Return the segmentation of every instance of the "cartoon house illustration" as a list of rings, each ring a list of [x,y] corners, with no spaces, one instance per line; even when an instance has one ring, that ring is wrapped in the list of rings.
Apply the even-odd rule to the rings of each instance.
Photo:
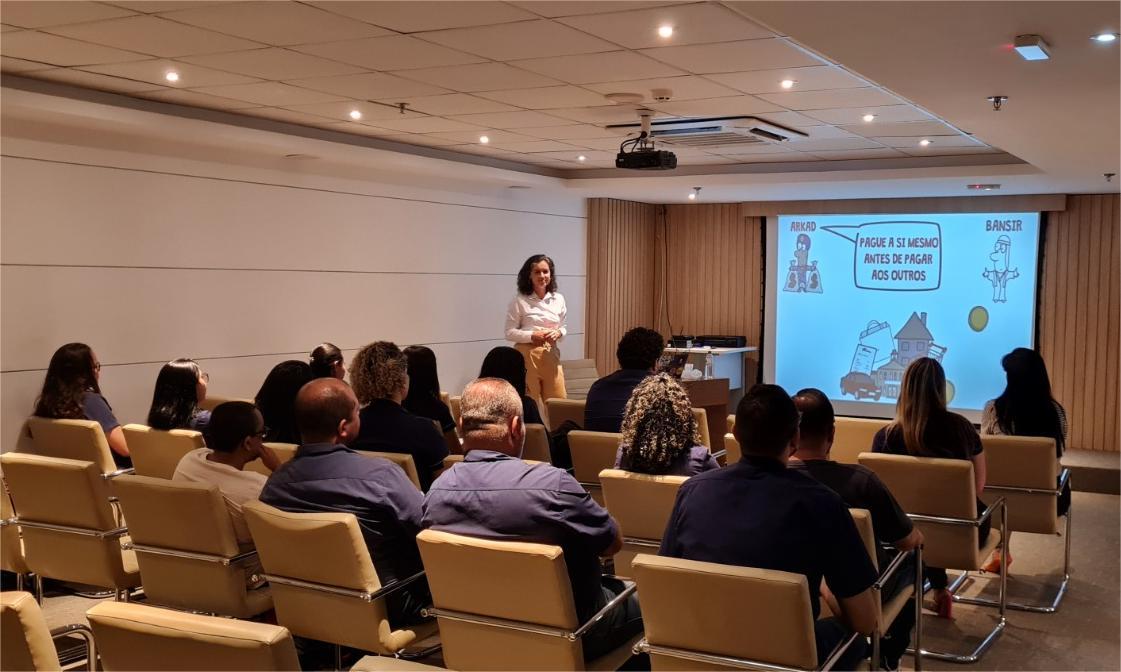
[[[900,362],[897,351],[893,351],[889,361],[872,372],[872,377],[883,396],[890,398],[898,398],[902,379],[906,365]]]
[[[900,365],[905,368],[909,363],[915,359],[928,356],[934,338],[926,326],[927,312],[917,313],[913,312],[911,316],[901,329],[895,334],[897,358]]]

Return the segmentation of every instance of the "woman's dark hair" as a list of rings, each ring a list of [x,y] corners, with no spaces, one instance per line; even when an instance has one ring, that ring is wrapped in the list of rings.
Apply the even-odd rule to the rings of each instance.
[[[242,401],[229,401],[221,404],[214,408],[206,432],[207,447],[222,453],[231,453],[248,437],[252,436],[258,432],[257,421],[257,408],[252,404]]]
[[[153,397],[148,416],[147,422],[150,427],[161,430],[179,429],[188,427],[190,419],[197,411],[197,388],[201,372],[197,363],[190,359],[176,359],[161,367],[156,380]]]
[[[557,285],[554,262],[551,258],[543,254],[538,254],[530,257],[525,261],[520,270],[517,277],[517,285],[519,293],[527,296],[533,294],[533,285],[531,276],[532,268],[538,263],[542,261],[547,261],[550,272],[550,281],[546,288],[546,292],[555,292],[557,289]]]
[[[498,346],[489,351],[483,361],[478,378],[500,378],[510,383],[521,397],[526,396],[526,366],[522,354],[516,349],[505,346]]]
[[[278,364],[270,371],[255,398],[256,405],[269,429],[265,441],[300,444],[300,435],[297,428],[294,408],[296,396],[302,386],[314,378],[309,364],[296,360],[288,360]]]
[[[431,398],[439,399],[440,391],[435,353],[429,348],[425,346],[408,346],[403,351],[408,361],[407,369],[409,378],[409,391],[403,405],[407,408],[420,403],[422,399]]]
[[[1051,387],[1045,363],[1038,352],[1025,348],[1016,348],[1002,358],[1001,364],[1007,376],[1007,385],[1004,392],[993,402],[997,424],[1003,433],[1011,435],[1054,437],[1060,457],[1064,448],[1063,427],[1051,391]]]
[[[34,415],[47,418],[59,418],[82,419],[85,415],[82,404],[82,396],[86,391],[101,393],[94,368],[94,360],[92,351],[88,345],[81,343],[69,343],[57,349],[50,360],[41,392],[36,401]]]
[[[334,377],[334,365],[343,362],[343,356],[341,350],[333,344],[325,342],[319,345],[311,352],[309,363],[313,374],[315,378]]]

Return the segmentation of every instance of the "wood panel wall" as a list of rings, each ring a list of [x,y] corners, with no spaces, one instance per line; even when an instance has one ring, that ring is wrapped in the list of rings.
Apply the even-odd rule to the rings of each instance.
[[[1070,195],[1064,212],[1048,213],[1039,308],[1039,348],[1048,366],[1055,397],[1065,406],[1070,427],[1070,448],[1118,452],[1119,414],[1119,313],[1121,309],[1118,256],[1121,251],[1119,205],[1121,198],[1116,194],[1101,195]]]
[[[655,274],[655,209],[661,206],[612,199],[590,199],[588,205],[587,248],[587,309],[585,325],[585,357],[594,359],[601,376],[618,369],[615,353],[618,341],[627,330],[636,326],[653,327]]]

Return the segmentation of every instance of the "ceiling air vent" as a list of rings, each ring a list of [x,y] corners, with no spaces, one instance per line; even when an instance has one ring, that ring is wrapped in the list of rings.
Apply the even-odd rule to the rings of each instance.
[[[701,148],[753,145],[768,143],[779,143],[794,139],[807,138],[808,134],[749,116],[651,121],[651,135],[654,140],[670,146]],[[604,128],[626,135],[640,131],[641,123],[610,124]]]

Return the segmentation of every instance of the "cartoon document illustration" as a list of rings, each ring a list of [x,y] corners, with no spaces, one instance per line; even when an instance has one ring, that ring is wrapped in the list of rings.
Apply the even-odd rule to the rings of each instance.
[[[1018,269],[1009,269],[1011,240],[1007,235],[1001,235],[994,244],[993,252],[988,256],[993,265],[992,269],[986,268],[981,275],[991,282],[993,289],[993,303],[1007,303],[1006,288],[1008,280],[1019,277]]]
[[[784,291],[807,293],[822,293],[820,274],[817,268],[817,260],[809,261],[809,253],[812,243],[809,234],[801,233],[796,240],[796,248],[794,252],[794,258],[790,263],[787,281],[783,287]]]
[[[882,349],[886,348],[890,349],[892,344],[890,324],[873,320],[869,322],[866,328],[860,332],[860,338],[855,350],[849,373],[840,380],[841,395],[852,394],[857,400],[868,398],[879,400],[881,393],[881,387],[874,376],[873,371],[878,362],[877,356]],[[878,361],[883,362],[883,356]]]

